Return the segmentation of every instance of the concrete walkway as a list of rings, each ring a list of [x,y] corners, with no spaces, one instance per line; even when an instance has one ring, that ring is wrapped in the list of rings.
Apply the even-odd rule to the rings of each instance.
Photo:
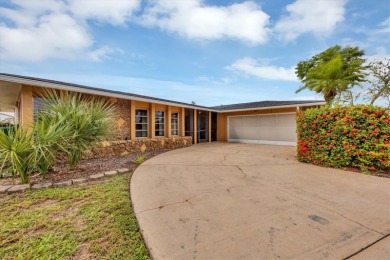
[[[296,147],[218,143],[206,143],[162,154],[147,161],[136,170],[131,181],[131,195],[134,209],[147,245],[154,259],[288,259],[292,258],[307,259],[342,259],[350,256],[357,259],[390,259],[390,237],[386,237],[390,232],[390,179],[332,169],[328,169],[300,163],[294,157]]]

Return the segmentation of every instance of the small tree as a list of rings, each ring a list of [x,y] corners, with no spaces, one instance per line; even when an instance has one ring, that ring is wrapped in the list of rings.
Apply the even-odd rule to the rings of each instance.
[[[371,105],[375,103],[378,99],[383,98],[388,99],[390,107],[390,59],[387,58],[383,61],[374,61],[369,64],[370,75],[374,78],[367,81],[371,84],[370,85],[366,94],[365,98]]]
[[[299,88],[296,92],[297,93],[305,89],[309,89],[318,93],[322,93],[326,102],[330,105],[336,96],[345,91],[365,81],[365,66],[363,65],[365,61],[362,57],[365,52],[357,47],[343,47],[336,45],[312,57],[311,59],[299,62],[296,68],[296,75],[301,80],[304,85]]]

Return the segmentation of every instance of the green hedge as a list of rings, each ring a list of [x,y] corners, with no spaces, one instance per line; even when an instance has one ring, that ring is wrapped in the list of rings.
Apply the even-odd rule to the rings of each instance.
[[[359,105],[344,107],[324,107],[309,109],[301,112],[297,114],[298,154],[298,159],[301,161],[323,166],[340,168],[345,167],[357,167],[363,170],[369,170],[373,171],[390,169],[390,118],[389,111],[380,107]]]

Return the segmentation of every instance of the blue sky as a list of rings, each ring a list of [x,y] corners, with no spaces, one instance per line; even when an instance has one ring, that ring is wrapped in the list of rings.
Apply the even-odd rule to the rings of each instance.
[[[366,51],[368,60],[389,58],[390,54],[390,0],[261,0],[256,1],[220,0],[114,0],[110,1],[98,0],[0,0],[0,72],[40,77],[186,102],[194,101],[200,105],[215,105],[266,100],[318,99],[314,92],[305,91],[295,95],[295,91],[300,85],[294,74],[294,68],[297,63],[335,44],[358,46]]]

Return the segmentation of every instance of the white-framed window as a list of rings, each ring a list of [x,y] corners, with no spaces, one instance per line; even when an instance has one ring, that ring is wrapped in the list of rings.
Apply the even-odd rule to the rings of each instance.
[[[175,136],[179,135],[179,113],[175,112],[173,113],[171,113],[171,135]]]
[[[140,109],[136,109],[136,114],[135,123],[136,128],[135,133],[136,133],[136,137],[148,137],[148,110]]]
[[[157,110],[156,112],[155,110],[155,136],[158,137],[163,137],[165,134],[165,113],[166,112]]]

